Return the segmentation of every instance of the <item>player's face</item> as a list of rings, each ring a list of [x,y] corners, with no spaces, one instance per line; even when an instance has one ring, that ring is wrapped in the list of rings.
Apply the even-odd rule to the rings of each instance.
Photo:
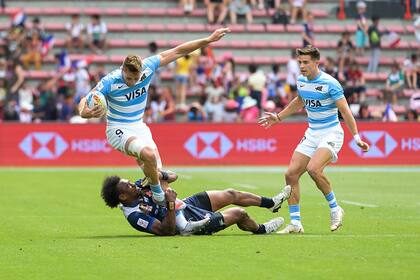
[[[124,80],[127,86],[130,87],[135,85],[140,78],[140,74],[142,73],[138,72],[134,73],[129,71],[128,70],[123,68],[123,72]]]
[[[118,185],[118,189],[120,193],[120,195],[122,194],[129,200],[138,198],[140,194],[141,193],[139,188],[135,186],[135,184],[126,179],[121,179]]]
[[[317,74],[318,68],[318,60],[316,60],[312,59],[310,55],[299,55],[297,59],[298,61],[301,74],[306,77],[312,77]]]

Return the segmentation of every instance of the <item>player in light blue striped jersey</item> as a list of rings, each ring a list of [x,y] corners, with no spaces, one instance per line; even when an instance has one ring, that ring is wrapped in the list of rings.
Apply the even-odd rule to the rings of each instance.
[[[219,40],[230,31],[229,28],[221,28],[216,30],[208,37],[188,42],[154,56],[143,59],[136,55],[128,55],[125,59],[121,67],[111,72],[103,78],[92,90],[102,93],[106,97],[108,105],[107,116],[107,124],[106,133],[108,142],[113,148],[118,150],[127,155],[135,157],[140,166],[143,168],[144,173],[150,180],[150,184],[153,196],[156,202],[164,204],[165,195],[161,188],[158,176],[158,171],[162,166],[160,156],[156,145],[152,138],[150,130],[142,120],[147,102],[148,90],[152,77],[158,67],[162,67],[179,58]],[[90,109],[88,108],[86,98],[82,98],[79,104],[79,114],[84,118],[100,117],[105,113],[100,105]]]
[[[288,201],[291,221],[285,228],[277,233],[303,233],[304,230],[301,221],[299,200],[300,202],[299,178],[307,171],[319,189],[324,195],[330,207],[330,230],[335,232],[342,224],[344,211],[338,204],[330,183],[323,171],[329,163],[337,161],[339,152],[343,144],[344,134],[338,118],[338,110],[352,134],[358,146],[365,152],[369,150],[369,145],[360,138],[355,120],[344,97],[343,89],[337,80],[331,76],[319,70],[320,53],[318,49],[311,46],[296,50],[301,74],[298,78],[297,83],[298,96],[292,100],[284,110],[277,114],[266,112],[264,116],[260,118],[259,122],[263,127],[268,128],[286,118],[304,107],[308,117],[308,127],[301,141],[297,146],[293,154],[285,176],[286,183],[292,187],[292,194]]]

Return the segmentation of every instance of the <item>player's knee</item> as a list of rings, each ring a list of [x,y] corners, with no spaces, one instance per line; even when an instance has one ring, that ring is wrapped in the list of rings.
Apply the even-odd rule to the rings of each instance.
[[[224,189],[225,194],[229,199],[229,200],[233,202],[234,200],[235,202],[239,195],[239,192],[237,190],[230,188],[225,190]]]
[[[299,179],[299,174],[293,170],[287,170],[287,172],[285,174],[286,182],[289,183],[296,181]]]
[[[144,162],[156,162],[156,157],[154,149],[153,149],[149,147],[144,147],[141,151],[140,155],[140,159]]]
[[[322,172],[321,168],[315,166],[309,165],[308,164],[307,170],[308,174],[312,177],[310,178],[317,178],[321,176],[322,176]]]
[[[238,221],[242,221],[249,218],[249,215],[248,214],[244,209],[240,208],[235,208],[235,216],[236,216]]]

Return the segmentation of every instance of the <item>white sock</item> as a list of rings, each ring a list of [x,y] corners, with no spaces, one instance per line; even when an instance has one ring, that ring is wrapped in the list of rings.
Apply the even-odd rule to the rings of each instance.
[[[176,213],[176,226],[179,231],[180,231],[184,230],[188,223],[188,222],[185,217],[182,210],[178,210]]]

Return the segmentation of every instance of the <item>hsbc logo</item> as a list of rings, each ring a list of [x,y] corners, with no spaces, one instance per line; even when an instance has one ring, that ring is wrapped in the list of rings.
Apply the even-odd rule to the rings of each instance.
[[[19,147],[29,158],[34,159],[55,159],[61,156],[61,155],[68,147],[67,143],[58,133],[52,132],[34,132],[30,133],[20,142]]]
[[[360,157],[365,158],[384,158],[389,156],[398,145],[396,141],[391,135],[384,131],[365,131],[360,133],[360,136],[367,141],[370,145],[370,149],[367,153],[362,152],[360,148],[356,144],[355,140],[352,140],[349,144],[350,148]]]
[[[219,132],[196,132],[185,142],[184,147],[190,154],[196,158],[201,159],[215,159],[222,158],[233,148],[233,144],[223,133]]]

